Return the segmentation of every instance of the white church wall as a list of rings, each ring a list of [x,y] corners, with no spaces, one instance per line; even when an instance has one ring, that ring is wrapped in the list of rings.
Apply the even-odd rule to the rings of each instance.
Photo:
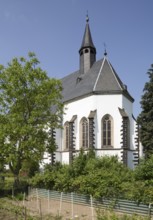
[[[143,158],[144,156],[143,150],[143,146],[141,142],[140,141],[139,148],[139,154],[140,158]]]
[[[79,132],[80,122],[83,117],[89,118],[88,117],[91,110],[95,110],[97,108],[93,107],[93,97],[87,97],[85,98],[74,102],[68,103],[70,104],[65,105],[65,113],[63,122],[63,126],[66,121],[70,121],[73,115],[77,115],[77,118],[75,124],[75,128],[76,146],[76,150],[78,150],[80,149],[79,138]]]
[[[55,162],[63,161],[62,160],[62,155],[60,151],[56,151],[55,154]]]
[[[98,96],[94,96],[94,105],[96,106],[97,112],[97,148],[101,149],[101,121],[104,115],[108,114],[112,116],[113,120],[114,127],[113,132],[114,130],[113,141],[113,147],[116,148],[120,148],[120,143],[121,141],[119,137],[120,137],[121,123],[121,116],[119,112],[118,107],[121,107],[122,101],[121,95],[96,95]]]
[[[133,159],[134,161],[133,151],[128,151],[128,167],[132,169],[134,169],[135,165],[134,167]]]
[[[124,108],[126,112],[129,116],[130,117],[133,113],[133,104],[130,100],[129,102],[129,98],[128,100],[125,96],[122,96],[122,100],[123,104],[122,103],[122,108]]]
[[[100,151],[96,151],[96,156],[102,157],[103,156],[117,156],[120,162],[121,156],[121,150],[113,150],[115,151],[109,150],[102,151],[98,150]]]
[[[70,121],[73,115],[77,115],[76,124],[75,136],[76,138],[76,150],[80,150],[79,141],[79,128],[80,120],[84,117],[88,118],[90,111],[98,110],[97,111],[95,118],[95,127],[96,133],[95,131],[96,148],[102,149],[101,148],[101,122],[102,118],[105,114],[109,114],[112,116],[114,123],[114,148],[120,148],[121,146],[120,141],[121,143],[120,134],[122,120],[121,116],[119,112],[118,107],[122,108],[122,96],[120,95],[94,95],[89,97],[83,98],[74,102],[68,103],[65,107],[65,113],[63,121],[63,126],[66,121]]]
[[[136,144],[135,143],[137,138],[138,138],[137,134],[138,135],[136,132],[137,128],[137,124],[135,120],[132,118],[131,123],[131,131],[132,129],[131,134],[131,139],[132,143],[131,144],[131,149],[135,150],[136,148]]]
[[[45,164],[50,164],[51,163],[51,159],[49,154],[46,152],[45,152],[43,156],[43,159],[40,164],[40,169],[43,169]]]
[[[75,121],[74,131],[75,137],[75,149],[80,151],[80,136],[79,132],[80,128],[80,122],[83,117],[89,118],[90,111],[96,110],[96,114],[94,119],[95,125],[95,147],[97,150],[96,152],[97,156],[101,156],[108,155],[108,156],[117,155],[120,161],[121,157],[121,135],[122,117],[120,113],[118,108],[124,108],[129,117],[130,122],[131,136],[131,150],[135,148],[135,134],[136,124],[132,116],[132,103],[125,97],[119,94],[113,95],[94,95],[83,98],[79,100],[75,100],[74,102],[68,103],[65,106],[65,113],[63,117],[63,126],[66,121],[70,121],[74,115],[78,115]],[[112,116],[114,124],[114,142],[112,150],[102,149],[101,140],[101,123],[102,117],[107,114]],[[58,157],[62,163],[69,163],[69,152],[64,150],[64,146],[63,129],[59,129],[56,133],[57,143],[59,147],[58,151],[61,151],[61,156]],[[131,151],[128,155],[128,163],[130,167],[133,159],[133,152]]]
[[[60,151],[62,150],[62,138],[61,138],[63,135],[63,129],[56,129],[56,140],[57,150]]]
[[[129,101],[126,97],[123,96],[123,107],[125,110],[125,111],[128,115],[130,123],[130,149],[135,149],[135,136],[136,138],[135,133],[136,127],[136,123],[132,116],[133,114],[133,103]]]
[[[67,151],[68,152],[64,152],[63,151],[61,160],[63,164],[69,164],[69,152]]]

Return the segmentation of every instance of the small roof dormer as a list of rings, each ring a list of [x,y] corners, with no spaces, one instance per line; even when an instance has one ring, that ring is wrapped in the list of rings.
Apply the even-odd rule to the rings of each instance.
[[[84,34],[80,50],[79,49],[80,59],[80,70],[81,74],[83,74],[87,72],[91,67],[96,60],[96,49],[93,43],[91,34],[89,24],[89,18],[87,14],[86,19],[86,25]]]

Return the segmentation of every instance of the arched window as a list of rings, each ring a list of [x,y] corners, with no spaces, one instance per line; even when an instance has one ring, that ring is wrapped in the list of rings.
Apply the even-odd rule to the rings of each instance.
[[[64,149],[69,149],[70,141],[70,130],[69,132],[70,128],[69,130],[69,124],[67,121],[64,125]]]
[[[105,115],[102,119],[102,147],[112,147],[113,145],[113,120],[111,116],[107,114],[108,115]]]
[[[90,51],[87,49],[85,49],[85,53],[88,53]]]
[[[88,125],[88,121],[85,117],[83,118],[82,119],[80,123],[80,135],[81,133],[80,138],[80,147],[84,148],[88,148],[88,143],[89,133],[88,129],[89,131]]]

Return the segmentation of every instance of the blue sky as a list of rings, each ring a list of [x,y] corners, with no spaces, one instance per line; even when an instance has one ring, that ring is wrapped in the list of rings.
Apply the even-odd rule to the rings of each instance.
[[[141,110],[139,102],[143,93],[144,84],[148,81],[148,77],[146,73],[153,61],[153,0],[0,0],[0,64],[6,65],[13,57],[25,56],[26,58],[29,51],[35,52],[41,64],[41,68],[51,77],[61,78],[74,71],[78,70],[79,66],[79,57],[78,50],[80,49],[85,27],[85,18],[88,9],[90,27],[94,44],[97,50],[97,60],[102,58],[104,53],[104,42],[106,45],[108,58],[121,79],[127,85],[128,90],[135,100],[133,110],[135,117],[137,117]]]

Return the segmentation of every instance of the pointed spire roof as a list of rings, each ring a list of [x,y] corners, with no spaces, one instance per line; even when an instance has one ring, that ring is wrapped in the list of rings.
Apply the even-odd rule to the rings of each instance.
[[[80,51],[84,48],[91,47],[89,48],[94,48],[95,51],[96,49],[93,43],[91,34],[89,24],[89,18],[87,14],[86,19],[86,25],[84,34],[81,47],[79,51]]]

